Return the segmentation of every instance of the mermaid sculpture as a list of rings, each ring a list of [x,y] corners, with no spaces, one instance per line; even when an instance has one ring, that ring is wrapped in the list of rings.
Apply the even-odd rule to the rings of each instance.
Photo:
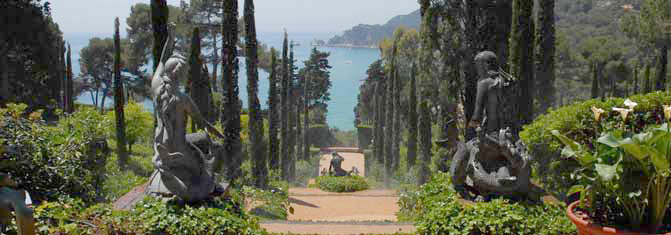
[[[467,126],[476,129],[478,136],[470,141],[458,143],[457,150],[451,162],[450,171],[455,189],[466,199],[471,199],[469,191],[474,193],[482,199],[487,200],[493,196],[508,195],[514,198],[528,198],[530,191],[530,168],[529,163],[530,157],[526,152],[526,148],[515,134],[519,127],[516,118],[517,113],[515,107],[515,87],[517,86],[515,78],[505,72],[498,66],[496,55],[488,50],[478,54],[475,58],[478,73],[481,79],[478,83],[474,114]]]
[[[156,111],[157,126],[155,130],[153,163],[156,169],[151,178],[146,193],[168,195],[173,194],[182,199],[189,202],[199,201],[207,198],[216,192],[221,192],[222,188],[215,180],[214,168],[220,160],[214,156],[213,145],[206,133],[186,134],[187,113],[196,121],[204,124],[206,130],[219,137],[224,138],[213,126],[204,119],[192,99],[187,95],[179,91],[180,78],[184,78],[183,72],[185,58],[178,54],[174,54],[171,58],[165,59],[169,46],[173,45],[173,36],[171,35],[164,46],[160,61],[154,72],[151,84],[151,91]]]

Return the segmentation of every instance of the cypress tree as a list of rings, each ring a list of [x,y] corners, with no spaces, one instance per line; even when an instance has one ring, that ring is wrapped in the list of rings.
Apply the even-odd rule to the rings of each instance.
[[[70,113],[74,112],[73,91],[73,74],[72,70],[71,53],[71,48],[69,42],[68,44],[66,68],[67,72],[65,93],[66,99],[66,107],[65,111],[66,113]]]
[[[247,87],[248,94],[249,124],[250,145],[249,152],[252,158],[253,166],[252,172],[255,177],[255,185],[261,189],[266,186],[266,178],[267,174],[266,161],[263,143],[263,120],[260,111],[260,106],[258,96],[258,72],[257,68],[258,64],[256,30],[254,12],[254,5],[253,0],[245,0],[244,5],[245,39],[245,47],[247,75],[248,82]]]
[[[128,155],[126,151],[126,144],[124,120],[124,103],[123,84],[121,76],[121,49],[120,45],[119,22],[118,17],[115,20],[115,33],[114,40],[115,48],[114,71],[115,116],[116,120],[117,151],[118,157],[118,163],[120,167],[125,167],[128,160]]]
[[[309,101],[310,103],[309,96],[310,73],[309,73],[302,79],[304,80],[303,85],[303,123],[302,143],[303,151],[302,151],[304,159],[308,159],[310,155],[310,151],[309,148],[310,146],[308,138],[309,128]]]
[[[652,86],[651,71],[651,67],[650,65],[646,65],[644,73],[645,85],[644,92],[647,93],[651,92],[652,90]]]
[[[293,182],[295,178],[296,157],[295,153],[296,139],[294,128],[297,123],[295,116],[291,113],[295,106],[295,98],[296,96],[294,84],[294,63],[293,40],[290,44],[290,48],[289,59],[287,65],[287,92],[286,96],[288,100],[287,102],[288,118],[287,130],[288,144],[287,150],[288,154],[289,170],[288,181]]]
[[[410,79],[409,102],[408,117],[409,117],[407,129],[408,129],[407,159],[408,165],[410,169],[415,165],[417,153],[417,130],[418,126],[417,124],[418,120],[417,113],[417,106],[416,75],[416,64],[412,63],[412,69],[410,75]]]
[[[288,64],[288,36],[285,30],[284,36],[283,47],[282,51],[281,88],[280,94],[281,94],[281,140],[280,149],[281,147],[281,155],[282,179],[288,180],[289,174],[289,158],[289,118],[288,101],[289,79],[288,75],[289,71]]]
[[[418,185],[421,185],[429,181],[430,175],[428,165],[431,159],[431,149],[432,145],[431,136],[431,126],[430,111],[427,98],[422,98],[420,102],[419,131],[419,143],[420,159],[419,164]]]
[[[663,45],[659,48],[660,52],[658,56],[656,75],[657,77],[655,81],[655,90],[658,91],[665,91],[666,89],[666,78],[667,74],[668,56],[668,52],[669,48],[667,44]]]
[[[540,112],[545,112],[548,108],[553,106],[555,93],[554,82],[555,78],[554,67],[555,37],[554,14],[554,10],[555,0],[539,0],[538,15],[538,22],[536,31],[537,35],[536,42],[538,50],[537,57],[537,72],[536,76],[539,80],[537,84],[539,84],[538,94],[540,103]]]
[[[592,75],[592,81],[591,94],[591,98],[597,98],[599,95],[599,91],[598,74],[597,69],[595,63],[592,63],[591,69]]]
[[[203,117],[209,121],[211,115],[209,97],[211,90],[209,90],[209,80],[207,74],[202,74],[201,47],[199,28],[195,27],[193,31],[192,36],[191,51],[189,63],[191,84],[190,95]],[[193,132],[204,127],[194,119],[191,119]]]
[[[387,77],[387,89],[385,98],[386,104],[385,103],[386,108],[385,129],[384,127],[385,132],[384,155],[385,177],[384,183],[387,188],[390,186],[390,179],[392,175],[393,149],[393,137],[394,135],[393,124],[394,102],[393,104],[394,79],[393,73],[395,69],[392,61],[391,66],[390,72]]]
[[[237,54],[238,32],[238,0],[228,0],[222,2],[224,13],[224,17],[222,25],[222,74],[222,85],[223,89],[221,113],[221,120],[226,139],[223,140],[224,148],[225,163],[227,167],[227,179],[231,181],[237,178],[241,172],[239,168],[242,156],[242,148],[240,136],[241,126],[240,116],[241,112],[238,83],[238,63]],[[221,169],[221,166],[216,167]]]
[[[276,52],[275,48],[271,48],[271,71],[269,77],[269,96],[268,100],[269,110],[269,150],[268,154],[269,158],[269,168],[273,170],[279,170],[279,144],[278,133],[279,129],[278,125],[279,119],[279,106],[278,102],[279,96],[277,86],[277,75]]]
[[[167,28],[169,13],[169,9],[166,0],[151,0],[150,6],[151,8],[152,26],[153,30],[154,42],[152,53],[153,57],[153,68],[155,69],[158,65],[163,47],[168,37],[168,28]]]
[[[517,119],[520,121],[520,124],[528,124],[533,118],[533,96],[534,92],[533,59],[533,43],[534,41],[532,16],[533,6],[533,1],[525,0],[513,0],[513,11],[512,26],[509,43],[510,47],[509,51],[510,55],[510,71],[512,75],[516,76],[519,80],[517,92],[517,103],[519,111]]]

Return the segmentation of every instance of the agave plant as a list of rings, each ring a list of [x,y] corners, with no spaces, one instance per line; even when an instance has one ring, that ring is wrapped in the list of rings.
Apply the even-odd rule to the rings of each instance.
[[[611,130],[602,134],[596,141],[592,148],[580,144],[555,130],[551,131],[565,146],[562,151],[562,156],[577,160],[581,166],[572,175],[581,182],[569,189],[569,195],[580,191],[580,208],[587,208],[589,212],[595,212],[593,207],[595,200],[605,200],[601,198],[596,198],[595,195],[608,195],[623,207],[625,215],[629,220],[632,229],[644,229],[654,234],[662,225],[665,214],[671,202],[671,134],[668,122],[660,126],[650,127],[643,132],[636,133],[619,130]],[[626,114],[620,113],[626,121]],[[630,110],[634,110],[629,102]],[[668,121],[671,115],[666,115]]]

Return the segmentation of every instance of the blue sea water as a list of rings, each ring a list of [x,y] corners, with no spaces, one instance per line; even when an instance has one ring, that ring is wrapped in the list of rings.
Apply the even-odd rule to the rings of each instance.
[[[342,130],[354,130],[354,107],[356,106],[359,87],[365,77],[369,65],[380,57],[379,49],[357,48],[318,47],[317,50],[330,52],[329,62],[332,67],[331,71],[331,99],[328,103],[328,109],[327,120],[330,127]],[[301,33],[289,33],[289,38],[300,45],[294,47],[294,56],[299,68],[303,67],[303,62],[308,58],[313,47],[309,44],[316,38],[325,40],[333,35],[329,34]],[[73,52],[72,57],[74,74],[78,74],[80,70],[79,65],[79,52],[88,42],[89,38],[96,37],[107,37],[103,35],[85,34],[69,35],[65,34],[65,39],[71,43]],[[283,39],[283,32],[275,33],[258,33],[258,41],[281,51]],[[263,108],[267,108],[268,86],[268,73],[259,69],[259,99]],[[247,103],[247,81],[244,58],[240,58],[239,86],[240,90],[240,97],[245,107]],[[77,102],[88,104],[92,103],[91,95],[86,92],[77,97]],[[153,111],[153,105],[150,99],[142,102],[149,111]],[[105,106],[113,106],[113,99],[107,98]]]

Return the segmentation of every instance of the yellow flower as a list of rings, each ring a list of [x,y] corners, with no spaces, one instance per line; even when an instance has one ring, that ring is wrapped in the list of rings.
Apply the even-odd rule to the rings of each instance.
[[[595,121],[600,121],[602,114],[606,111],[602,109],[595,106],[592,106],[591,111],[592,109],[592,113],[593,111]]]
[[[628,107],[629,107],[629,109],[633,110],[638,104],[629,99],[627,99],[624,101],[624,105]]]
[[[664,105],[663,107],[664,115],[665,119],[670,120],[671,120],[671,105]]]
[[[628,114],[631,112],[633,112],[633,109],[627,109],[623,108],[613,107],[612,110],[615,111],[619,112],[622,117],[623,120],[627,120]]]

